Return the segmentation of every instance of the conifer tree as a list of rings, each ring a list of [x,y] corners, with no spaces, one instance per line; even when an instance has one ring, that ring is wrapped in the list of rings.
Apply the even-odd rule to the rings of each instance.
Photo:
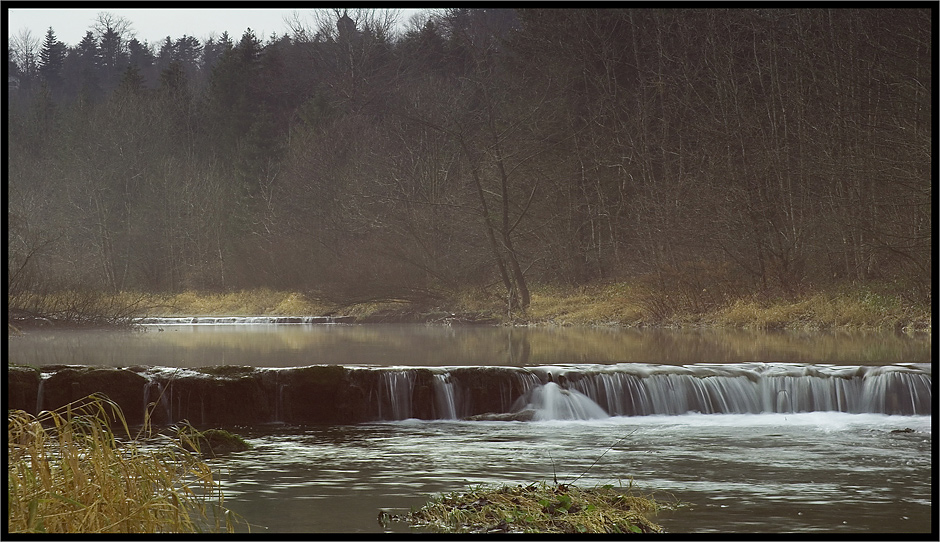
[[[119,82],[122,71],[127,62],[126,56],[123,51],[122,36],[113,28],[108,26],[101,36],[99,49],[100,53],[100,65],[103,81],[106,91],[115,88]]]
[[[130,40],[127,45],[128,53],[128,66],[137,69],[139,74],[143,79],[145,85],[153,86],[156,81],[153,65],[154,65],[154,56],[151,50],[145,43],[141,43],[136,38]]]
[[[51,26],[47,31],[45,39],[40,52],[40,58],[39,73],[50,91],[55,94],[61,91],[63,83],[63,69],[67,50],[65,44],[57,39]]]
[[[100,52],[96,41],[92,32],[88,31],[83,38],[74,51],[74,55],[77,67],[77,74],[78,80],[76,86],[80,94],[90,99],[95,100],[102,96],[102,92],[99,71]]]

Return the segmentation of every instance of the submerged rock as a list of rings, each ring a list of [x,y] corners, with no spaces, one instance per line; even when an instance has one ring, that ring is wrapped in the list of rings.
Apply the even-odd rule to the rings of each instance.
[[[183,441],[183,447],[189,451],[198,452],[204,456],[213,457],[223,454],[239,451],[243,451],[249,449],[250,445],[240,436],[221,429],[209,429],[201,432],[196,432],[193,439],[195,443],[191,442],[185,438]]]
[[[470,416],[463,418],[466,421],[532,421],[536,413],[535,409],[526,409],[518,412],[504,413],[488,413]]]

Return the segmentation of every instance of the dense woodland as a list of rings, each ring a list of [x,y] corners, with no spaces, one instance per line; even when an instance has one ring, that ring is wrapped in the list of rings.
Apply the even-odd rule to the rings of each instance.
[[[793,296],[816,286],[841,281],[883,281],[898,285],[915,303],[928,303],[931,295],[931,222],[932,13],[930,9],[449,9],[427,11],[400,29],[386,10],[316,11],[291,21],[289,35],[179,37],[154,45],[133,39],[133,23],[104,13],[76,46],[59,42],[51,27],[44,37],[17,34],[8,41],[8,293],[65,289],[165,292],[266,287],[297,291],[341,302],[373,300],[437,301],[469,286],[525,308],[532,284],[585,284],[600,280],[637,280],[687,293],[703,306],[756,291]]]

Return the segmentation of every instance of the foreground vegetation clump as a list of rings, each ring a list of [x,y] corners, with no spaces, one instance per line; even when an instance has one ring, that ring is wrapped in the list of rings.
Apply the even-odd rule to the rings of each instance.
[[[436,532],[455,533],[654,533],[663,532],[663,528],[647,517],[667,506],[650,498],[634,495],[609,485],[591,488],[581,488],[573,485],[536,483],[525,486],[520,485],[512,486],[506,485],[493,489],[477,488],[465,493],[454,493],[437,497],[421,508],[402,516],[387,518],[406,521],[416,527],[423,527]]]
[[[213,457],[230,452],[247,450],[251,447],[241,436],[222,429],[210,429],[199,431],[192,428],[186,428],[181,431],[180,435],[183,447],[187,450],[203,454],[204,456]]]
[[[180,438],[164,437],[159,445],[147,445],[131,436],[120,408],[108,398],[94,394],[53,411],[44,411],[35,416],[20,410],[8,411],[8,445],[7,520],[10,533],[180,533],[233,531],[237,518],[223,507],[223,495],[210,467],[198,455],[186,451]],[[128,437],[119,439],[112,426],[122,429]]]

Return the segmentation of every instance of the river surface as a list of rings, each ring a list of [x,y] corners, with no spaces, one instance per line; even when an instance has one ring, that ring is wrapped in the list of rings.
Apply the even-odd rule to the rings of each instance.
[[[487,365],[526,366],[565,363],[607,363],[630,362],[668,364],[749,362],[756,361],[878,365],[901,362],[931,363],[931,338],[888,333],[840,332],[765,332],[714,330],[626,330],[622,328],[447,326],[380,324],[369,325],[321,324],[285,324],[281,325],[186,325],[142,326],[134,331],[44,330],[9,339],[10,363],[33,365],[70,364],[121,367],[136,365],[179,367],[201,367],[213,365],[242,365],[258,367],[293,367],[320,364],[406,366],[464,366]]]
[[[583,487],[610,484],[652,495],[665,503],[684,502],[676,511],[662,512],[653,519],[671,533],[923,533],[931,530],[931,417],[832,413],[615,417],[602,421],[480,422],[411,421],[318,428],[253,428],[248,434],[253,449],[218,462],[227,469],[223,479],[227,505],[253,524],[252,532],[381,532],[376,516],[381,509],[400,514],[421,506],[434,494],[466,491],[472,485],[574,482]],[[407,525],[388,524],[388,530],[407,532]]]
[[[379,525],[378,512],[403,513],[442,493],[459,492],[480,484],[576,483],[584,487],[609,483],[683,505],[653,518],[670,533],[842,533],[930,533],[932,506],[932,415],[824,412],[618,416],[590,420],[511,422],[413,419],[348,425],[304,426],[273,424],[234,428],[254,447],[211,462],[221,470],[227,505],[250,522],[254,533],[353,533],[408,532],[406,524]],[[291,367],[315,365],[435,367],[637,363],[672,364],[771,362],[791,364],[877,366],[932,362],[931,339],[879,333],[775,333],[557,328],[450,327],[415,325],[156,325],[133,331],[38,331],[8,340],[8,363],[36,365],[70,364],[121,367],[139,365],[188,368],[221,365]]]

